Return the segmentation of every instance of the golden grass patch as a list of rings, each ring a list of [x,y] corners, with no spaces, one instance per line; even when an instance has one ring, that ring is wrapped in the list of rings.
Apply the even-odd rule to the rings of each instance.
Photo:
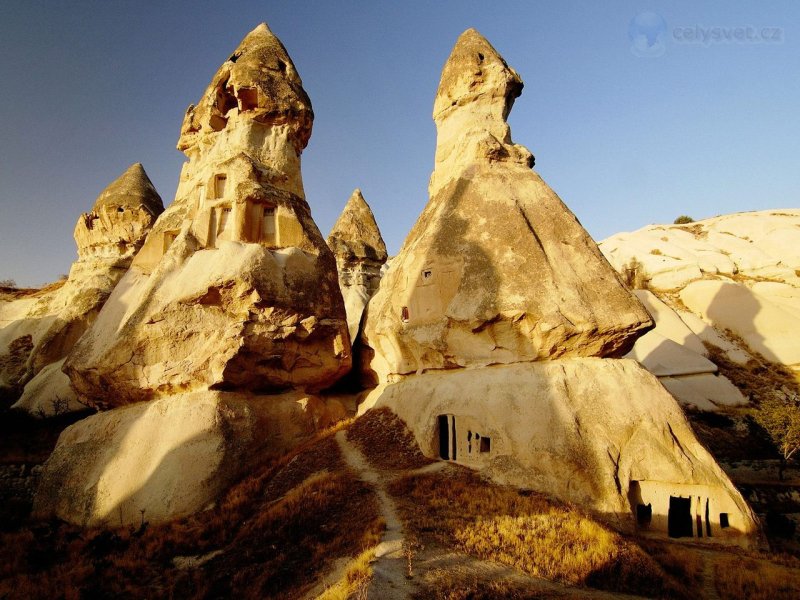
[[[738,557],[727,557],[719,560],[714,566],[715,586],[720,597],[724,600],[796,600],[800,595],[800,571],[790,569],[771,563]]]
[[[491,484],[467,469],[458,468],[446,473],[401,477],[389,486],[389,491],[397,500],[407,528],[420,537],[431,536],[439,542],[479,558],[507,564],[525,574],[574,585],[595,587],[619,592],[638,593],[677,598],[690,597],[689,591],[675,580],[654,560],[636,544],[595,521],[574,507],[557,503],[541,495],[523,492],[513,488]]]

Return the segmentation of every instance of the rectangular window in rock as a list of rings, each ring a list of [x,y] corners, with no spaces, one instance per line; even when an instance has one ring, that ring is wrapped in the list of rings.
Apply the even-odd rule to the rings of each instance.
[[[275,207],[264,207],[262,217],[261,240],[264,244],[273,245],[276,243],[276,211]]]
[[[729,521],[729,517],[728,513],[720,513],[720,527],[724,529],[724,528],[728,528],[730,526]]]
[[[479,437],[479,453],[489,453],[491,449],[491,438],[485,436]]]
[[[224,197],[227,179],[226,174],[217,174],[214,178],[214,198],[220,199]]]

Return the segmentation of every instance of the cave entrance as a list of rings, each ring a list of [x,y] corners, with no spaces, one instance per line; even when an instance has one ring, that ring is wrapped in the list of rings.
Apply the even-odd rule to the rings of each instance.
[[[456,460],[457,456],[456,441],[456,428],[454,415],[439,415],[437,418],[438,426],[439,448],[439,455],[442,460]]]
[[[668,519],[668,535],[675,538],[682,537],[693,537],[693,522],[691,512],[691,498],[686,498],[670,496]]]

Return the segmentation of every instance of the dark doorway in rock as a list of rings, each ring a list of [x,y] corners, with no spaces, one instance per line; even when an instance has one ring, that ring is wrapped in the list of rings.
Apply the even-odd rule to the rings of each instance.
[[[669,510],[668,515],[668,535],[675,538],[682,537],[693,537],[693,526],[691,512],[691,498],[685,498],[670,496]]]
[[[705,515],[706,533],[707,537],[711,537],[712,533],[711,532],[711,525],[709,517],[709,501],[710,500],[706,499],[705,506]]]
[[[454,415],[439,415],[437,418],[437,424],[439,440],[439,455],[442,460],[457,460],[456,428]]]
[[[439,415],[438,418],[439,446],[439,455],[441,459],[446,460],[450,459],[449,421],[449,420],[447,415]]]
[[[491,449],[491,438],[485,436],[481,436],[480,439],[479,453],[489,453]]]
[[[637,522],[640,528],[646,528],[650,526],[652,519],[652,504],[637,504],[636,508],[636,512]]]
[[[720,513],[720,527],[724,529],[729,527],[729,517],[728,513]]]

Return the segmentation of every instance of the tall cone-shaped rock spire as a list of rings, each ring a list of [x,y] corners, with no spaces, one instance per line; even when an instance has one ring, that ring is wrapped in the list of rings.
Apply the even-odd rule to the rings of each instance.
[[[355,341],[365,306],[377,289],[379,284],[381,267],[387,260],[386,248],[373,214],[359,189],[355,189],[328,237],[327,242],[336,257],[340,288],[344,297],[351,340]]]
[[[438,135],[435,169],[431,179],[429,202],[388,271],[369,306],[362,340],[373,351],[365,353],[371,369],[382,381],[391,374],[405,374],[422,370],[541,360],[572,356],[621,356],[641,333],[652,327],[652,320],[636,298],[626,289],[586,231],[559,198],[531,168],[533,155],[525,148],[512,143],[506,118],[523,85],[518,75],[480,34],[470,29],[460,37],[445,66],[434,107]]]
[[[350,349],[344,306],[339,288],[335,260],[313,220],[303,190],[299,158],[311,132],[313,117],[311,104],[293,64],[281,42],[262,24],[248,34],[233,54],[220,67],[199,102],[188,109],[178,145],[187,156],[174,202],[160,218],[105,311],[64,365],[77,391],[94,405],[105,407],[206,388],[273,392],[288,389],[318,390],[331,384],[350,367]]]

